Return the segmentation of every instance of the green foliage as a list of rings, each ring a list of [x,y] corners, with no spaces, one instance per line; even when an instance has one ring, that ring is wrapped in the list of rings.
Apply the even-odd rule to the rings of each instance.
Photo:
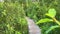
[[[44,23],[54,21],[51,19],[46,18],[44,19],[39,20],[36,24]]]
[[[54,9],[49,9],[48,13],[46,15],[50,17],[55,17],[56,15],[56,10]]]
[[[24,11],[22,11],[23,7],[22,9],[22,4],[20,4],[16,2],[17,3],[13,3],[3,2],[5,3],[1,3],[0,6],[0,32],[1,30],[0,34],[26,34],[28,33],[28,30],[27,23],[24,17],[25,15],[24,16]],[[22,17],[22,15],[23,15],[23,16]],[[4,33],[2,33],[2,32],[3,32]]]
[[[15,34],[22,34],[19,32],[17,30]]]
[[[59,21],[60,21],[60,0],[40,0],[38,1],[38,0],[36,0],[34,2],[32,2],[33,0],[4,0],[4,2],[0,2],[0,34],[28,34],[28,26],[27,23],[25,19],[24,16],[27,16],[31,18],[37,23],[38,26],[40,26],[41,29],[42,29],[42,34],[45,34],[47,32],[47,34],[51,34],[52,33],[52,34],[60,34],[60,27],[58,27],[58,26],[60,26],[60,22]],[[57,28],[57,27],[59,28],[58,30],[54,28]],[[52,8],[51,10],[50,8]],[[52,31],[53,29],[54,31]],[[22,4],[24,4],[22,5]],[[57,9],[55,10],[55,9]],[[50,21],[52,21],[50,22]],[[48,17],[47,16],[48,16]],[[57,26],[56,25],[57,25]],[[56,26],[56,27],[55,26]]]
[[[56,25],[57,26],[53,26],[48,29],[45,33],[46,34],[47,34],[54,29],[60,27],[60,26]]]
[[[46,15],[50,17],[52,19],[47,18],[39,20],[37,23],[37,24],[49,22],[53,21],[51,22],[55,22],[59,25],[55,26],[52,26],[44,33],[47,34],[54,29],[60,27],[60,22],[56,20],[55,15],[56,17],[56,13],[55,9],[49,9],[48,13]]]
[[[56,13],[55,9],[49,9],[48,13],[46,13],[46,15],[52,18],[52,19],[47,18],[39,20],[37,23],[37,24],[49,22],[54,20],[53,19],[55,17]]]

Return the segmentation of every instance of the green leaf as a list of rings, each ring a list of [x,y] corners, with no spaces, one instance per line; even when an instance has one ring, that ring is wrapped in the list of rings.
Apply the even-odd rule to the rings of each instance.
[[[60,26],[56,25],[51,27],[44,33],[47,34],[54,29],[60,27]]]
[[[36,24],[38,24],[47,22],[54,21],[51,19],[46,18],[44,19],[39,20]]]
[[[4,15],[6,15],[6,10],[5,10],[1,13]]]
[[[56,10],[54,9],[49,9],[48,13],[45,14],[50,17],[55,17],[56,13]]]
[[[19,32],[17,30],[15,34],[22,34]]]

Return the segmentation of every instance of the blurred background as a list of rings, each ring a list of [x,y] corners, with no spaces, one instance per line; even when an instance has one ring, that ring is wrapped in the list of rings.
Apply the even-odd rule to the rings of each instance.
[[[45,18],[46,18],[45,13],[47,13],[47,12],[50,8],[54,8],[55,9],[57,13],[56,16],[55,16],[58,21],[60,21],[60,0],[0,0],[0,34],[28,34],[29,29],[28,31],[28,25],[26,19],[23,17],[27,16],[34,20],[35,22],[35,23],[39,21],[40,19]],[[55,23],[50,22],[50,23],[37,24],[41,29],[42,34],[45,34],[45,30],[46,32],[51,26],[58,25]],[[47,34],[60,34],[60,27],[55,29],[54,29]],[[48,18],[49,18],[49,17],[48,16]]]

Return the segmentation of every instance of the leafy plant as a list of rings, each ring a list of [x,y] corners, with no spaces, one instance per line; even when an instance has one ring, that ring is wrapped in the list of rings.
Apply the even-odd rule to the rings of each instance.
[[[54,18],[56,15],[56,10],[54,9],[49,9],[48,13],[46,13],[46,15],[52,18]]]
[[[58,27],[60,27],[60,22],[55,18],[56,14],[56,10],[52,8],[53,9],[50,9],[49,8],[48,13],[44,14],[49,17],[51,18],[46,18],[39,20],[36,24],[44,23],[48,22],[52,22],[51,21],[56,23],[57,24],[59,25],[55,26],[57,25],[53,26],[52,26],[44,33],[47,34],[52,30]]]

